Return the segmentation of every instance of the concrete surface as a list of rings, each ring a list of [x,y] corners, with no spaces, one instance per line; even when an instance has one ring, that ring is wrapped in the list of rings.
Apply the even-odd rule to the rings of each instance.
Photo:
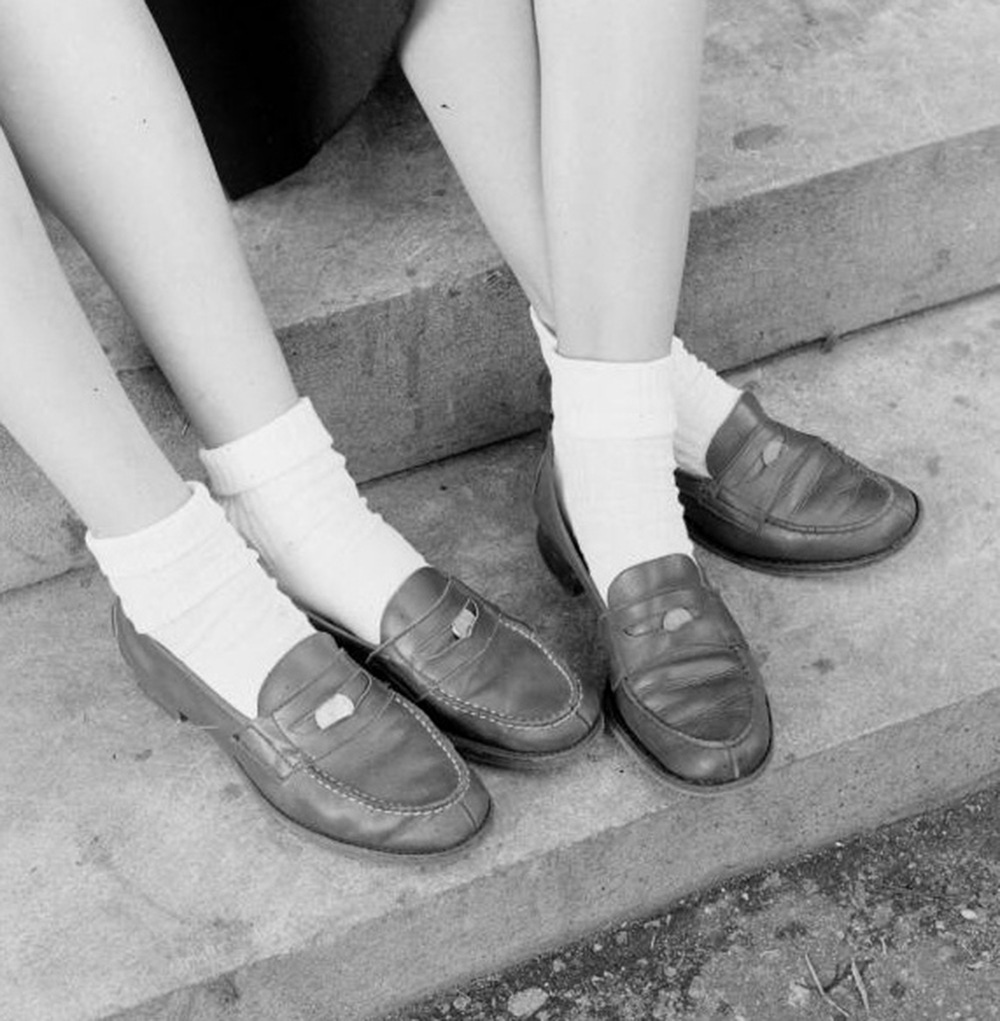
[[[1000,225],[1000,65],[993,57],[1000,34],[1000,8],[990,0],[715,0],[711,5],[695,212],[681,316],[682,331],[712,364],[728,368],[818,337],[836,335],[995,285]],[[236,205],[236,216],[263,294],[302,387],[314,398],[359,478],[370,478],[537,428],[545,410],[541,365],[519,295],[412,100],[387,88],[301,173]],[[81,564],[84,556],[66,508],[7,440],[0,442],[0,476],[9,481],[0,498],[0,589],[17,587]],[[189,465],[194,443],[120,308],[65,232],[53,225],[60,252],[108,351],[172,455]]]
[[[107,630],[108,593],[94,574],[80,573],[4,596],[0,618],[0,669],[9,697],[0,725],[0,905],[0,1009],[19,1021],[94,1019],[119,1011],[122,1019],[324,1021],[365,1017],[621,919],[655,910],[696,889],[953,797],[996,776],[1000,725],[998,500],[1000,491],[1000,292],[758,367],[744,376],[776,415],[813,429],[918,487],[927,508],[923,530],[904,552],[870,570],[816,580],[790,580],[751,574],[706,555],[703,559],[758,653],[773,700],[778,745],[771,769],[756,785],[709,800],[681,794],[648,777],[608,738],[566,770],[542,778],[483,772],[498,804],[495,830],[470,856],[446,868],[375,867],[343,859],[283,829],[246,791],[214,746],[191,729],[173,724],[140,696],[119,662]],[[586,608],[564,596],[536,557],[527,497],[540,440],[535,436],[373,484],[370,499],[434,558],[539,627],[582,673],[596,679],[604,673]]]
[[[983,1021],[1000,1018],[1000,896],[996,880],[1000,864],[1000,787],[994,786],[942,810],[930,812],[830,846],[796,861],[728,882],[670,905],[670,912],[619,924],[509,969],[408,1006],[382,1021],[489,1021],[529,1017],[539,1021],[830,1021],[841,1018],[886,1021]]]

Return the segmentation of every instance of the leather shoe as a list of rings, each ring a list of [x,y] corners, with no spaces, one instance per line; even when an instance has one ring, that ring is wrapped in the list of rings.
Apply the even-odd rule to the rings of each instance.
[[[767,761],[772,747],[770,711],[761,679],[745,639],[717,593],[707,584],[696,562],[684,554],[667,555],[624,570],[612,581],[606,603],[593,582],[561,508],[556,490],[551,443],[542,458],[536,482],[535,497],[540,552],[554,574],[570,592],[585,592],[598,615],[602,641],[609,656],[611,708],[618,736],[663,778],[688,791],[714,793],[757,778]]]
[[[314,626],[330,634],[363,665],[425,710],[468,759],[489,765],[530,771],[557,765],[576,754],[597,734],[602,722],[600,692],[588,690],[537,638],[527,626],[513,619],[459,581],[429,566],[412,573],[390,600],[381,620],[381,645],[373,646],[329,619],[306,609]]]
[[[705,456],[710,478],[700,478],[678,470],[676,477],[690,535],[704,548],[749,567],[777,574],[813,574],[857,567],[880,560],[902,547],[914,534],[921,514],[918,497],[903,485],[854,461],[818,437],[797,431],[768,418],[753,395],[744,393],[713,438]]]
[[[173,716],[206,730],[235,762],[255,789],[286,820],[344,849],[382,857],[426,859],[446,856],[466,847],[484,828],[492,809],[488,792],[426,716],[360,669],[327,635],[315,634],[297,644],[272,668],[259,693],[257,719],[243,716],[153,638],[136,632],[116,601],[112,621],[122,654],[146,694]]]

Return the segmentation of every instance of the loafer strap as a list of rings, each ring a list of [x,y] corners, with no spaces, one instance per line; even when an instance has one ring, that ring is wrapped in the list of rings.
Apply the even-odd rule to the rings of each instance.
[[[445,588],[438,599],[404,629],[386,641],[374,651],[373,656],[404,663],[439,684],[474,665],[488,650],[495,637],[499,623],[497,611],[456,579],[449,577]]]

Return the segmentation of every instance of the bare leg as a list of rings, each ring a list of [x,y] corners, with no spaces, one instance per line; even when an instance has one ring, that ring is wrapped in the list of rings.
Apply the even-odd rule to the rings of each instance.
[[[555,315],[549,276],[545,207],[542,190],[540,71],[532,0],[471,1],[465,0],[419,0],[404,36],[400,52],[401,64],[489,231],[537,312],[546,322],[553,323]]]
[[[630,0],[614,7],[594,0],[548,0],[471,4],[456,0],[423,0],[402,47],[403,66],[492,233],[543,319],[558,327],[561,354],[606,360],[650,360],[669,351],[686,244],[693,171],[704,0],[665,5],[654,0]]]
[[[298,398],[245,264],[228,208],[182,86],[144,5],[136,0],[22,0],[0,4],[0,118],[32,182],[83,243],[127,307],[204,440],[211,445],[226,443],[277,417]]]
[[[4,135],[0,134],[0,216],[3,222],[4,245],[0,245],[0,383],[0,420],[65,496],[93,533],[112,537],[136,531],[169,514],[185,502],[190,493],[149,436],[121,388],[63,276]]]
[[[612,5],[599,0],[540,0],[535,5],[542,65],[543,174],[552,275],[561,352],[575,357],[608,360],[648,360],[667,354],[673,330],[685,254],[693,178],[704,0],[628,0]]]

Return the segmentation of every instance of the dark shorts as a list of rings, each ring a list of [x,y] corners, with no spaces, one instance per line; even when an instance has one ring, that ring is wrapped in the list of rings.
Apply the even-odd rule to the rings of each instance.
[[[364,99],[384,70],[412,6],[412,0],[147,0],[185,81],[221,177],[232,198],[282,178],[304,164]]]

